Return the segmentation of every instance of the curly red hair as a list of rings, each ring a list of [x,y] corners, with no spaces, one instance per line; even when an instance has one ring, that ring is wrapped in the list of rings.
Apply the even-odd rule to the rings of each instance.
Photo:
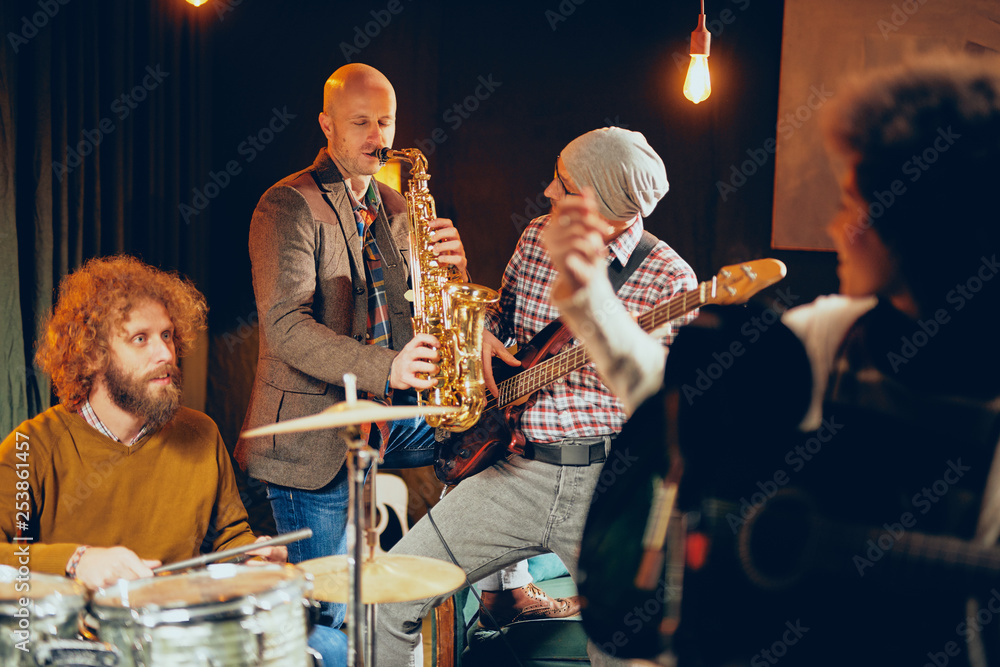
[[[175,328],[174,340],[177,356],[182,357],[190,350],[199,332],[206,329],[207,304],[204,297],[191,282],[174,273],[164,272],[130,256],[118,256],[92,259],[61,281],[58,299],[45,327],[45,334],[36,353],[36,362],[43,371],[49,374],[61,403],[69,409],[75,409],[89,395],[95,375],[107,366],[109,359],[109,339],[122,329],[133,307],[150,299],[164,305]]]

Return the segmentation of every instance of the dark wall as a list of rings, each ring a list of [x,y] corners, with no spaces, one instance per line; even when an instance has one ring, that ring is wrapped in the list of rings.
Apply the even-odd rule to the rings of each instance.
[[[716,185],[775,133],[783,3],[763,0],[720,0],[705,3],[711,30],[713,95],[697,107],[682,97],[689,37],[697,22],[698,3],[593,0],[493,3],[405,0],[368,3],[284,2],[214,0],[202,10],[216,13],[210,81],[214,97],[211,165],[218,174],[233,160],[239,169],[189,224],[210,225],[213,249],[209,292],[214,339],[209,408],[231,442],[245,409],[256,342],[251,329],[255,319],[247,250],[247,231],[252,210],[263,191],[278,179],[309,164],[324,141],[317,122],[324,79],[345,61],[345,44],[352,60],[377,66],[395,85],[399,108],[395,147],[418,147],[429,157],[430,187],[442,217],[453,217],[464,239],[474,280],[495,288],[525,221],[545,210],[544,190],[560,148],[580,134],[611,123],[642,132],[665,161],[672,189],[647,222],[648,228],[676,248],[705,280],[725,264],[771,255],[787,261],[791,273],[784,283],[799,303],[836,288],[833,256],[823,253],[776,252],[770,249],[774,157],[734,193],[721,197]],[[243,142],[267,126],[277,112],[295,116],[275,123],[287,125],[260,151]]]
[[[193,178],[208,172],[208,151],[211,101],[200,74],[208,71],[203,29],[215,28],[212,17],[176,0],[81,2],[22,0],[0,0],[0,211],[0,310],[5,316],[0,326],[0,433],[8,433],[17,423],[51,406],[49,377],[33,364],[34,353],[61,279],[91,257],[127,252],[163,269],[178,270],[204,288],[210,244],[207,226],[178,225],[180,196],[188,197]],[[187,397],[197,403],[197,373],[190,373]]]

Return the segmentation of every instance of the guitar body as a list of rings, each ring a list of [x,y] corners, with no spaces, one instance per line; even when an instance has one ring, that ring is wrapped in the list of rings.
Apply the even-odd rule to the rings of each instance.
[[[680,603],[689,604],[689,577],[682,573],[686,555],[663,548],[659,576],[641,586],[637,581],[645,553],[643,541],[654,502],[654,491],[667,478],[671,463],[668,453],[668,429],[677,426],[682,451],[686,442],[699,444],[691,454],[684,450],[684,470],[676,506],[688,510],[693,489],[729,469],[735,478],[767,479],[760,470],[773,475],[773,460],[761,457],[759,448],[749,444],[757,431],[750,430],[766,413],[771,427],[780,422],[794,425],[806,410],[811,379],[805,354],[793,333],[775,326],[752,346],[700,396],[690,393],[705,372],[705,359],[739,339],[741,326],[761,311],[753,304],[747,308],[703,308],[701,318],[679,332],[668,356],[664,387],[639,407],[613,443],[591,503],[581,546],[579,591],[583,599],[582,619],[588,635],[603,650],[620,658],[654,658],[671,645],[667,629],[686,619]],[[675,425],[668,423],[670,393],[676,395],[680,413]],[[777,352],[789,362],[771,367],[769,354]],[[706,633],[715,627],[709,619],[707,623]],[[748,392],[754,400],[742,398]]]
[[[523,452],[524,440],[520,433],[515,432],[514,427],[523,412],[533,405],[537,394],[532,392],[506,405],[485,410],[475,427],[461,433],[449,433],[446,439],[437,443],[434,467],[436,476],[445,484],[452,485],[487,468],[508,454]],[[554,321],[533,337],[515,356],[521,362],[521,366],[510,366],[494,358],[493,371],[497,384],[516,377],[559,352],[572,338],[572,333],[559,321]]]
[[[474,428],[459,433],[449,433],[445,439],[436,442],[434,468],[435,474],[440,481],[447,485],[454,485],[466,478],[490,466],[505,455],[512,438],[512,432],[503,410],[496,408],[485,411]]]
[[[750,309],[724,312],[704,310],[703,317],[677,335],[668,360],[664,384],[670,389],[681,388],[678,436],[684,467],[676,505],[689,519],[682,590],[663,574],[653,591],[636,586],[654,485],[667,473],[663,455],[666,429],[663,391],[642,404],[616,441],[588,513],[579,562],[583,622],[590,637],[606,651],[622,658],[653,658],[668,647],[681,667],[772,664],[813,667],[940,664],[967,665],[966,599],[978,594],[977,608],[985,608],[1000,576],[1000,555],[955,558],[937,544],[917,550],[922,536],[972,538],[1000,421],[991,411],[986,437],[972,437],[948,407],[968,403],[933,399],[927,391],[910,392],[891,377],[874,378],[861,353],[884,360],[881,347],[853,344],[871,334],[891,348],[900,338],[875,312],[858,322],[842,348],[852,364],[827,389],[824,425],[810,434],[797,431],[810,397],[811,370],[800,341],[779,323],[770,328],[709,386],[696,384],[713,355],[746,338],[743,326],[761,313]],[[614,470],[616,451],[629,450],[630,468]],[[892,411],[869,398],[892,395]],[[679,622],[666,616],[672,607],[679,612]]]
[[[604,652],[621,658],[656,657],[663,647],[659,626],[667,615],[668,599],[679,599],[679,592],[663,571],[651,590],[638,587],[635,582],[644,553],[642,539],[654,500],[654,491],[667,476],[669,466],[666,443],[665,393],[661,392],[646,400],[629,420],[613,442],[592,499],[582,543],[579,564],[579,592],[586,602],[582,617],[586,633]]]

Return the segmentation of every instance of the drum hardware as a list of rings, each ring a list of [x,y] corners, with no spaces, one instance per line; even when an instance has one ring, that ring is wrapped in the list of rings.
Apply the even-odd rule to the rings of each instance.
[[[347,555],[321,558],[303,562],[298,566],[314,576],[314,592],[318,581],[323,593],[317,600],[347,602],[348,644],[348,666],[353,667],[375,667],[374,632],[376,625],[376,604],[380,602],[414,600],[457,589],[465,583],[464,571],[454,565],[433,559],[410,556],[374,556],[378,537],[375,529],[377,508],[375,482],[378,470],[378,454],[362,440],[357,425],[346,428],[348,475],[350,482],[347,530]],[[388,593],[394,585],[401,585],[403,577],[409,580],[423,578],[428,570],[437,573],[440,580],[423,587],[411,586],[408,594],[402,597]],[[363,492],[366,472],[372,475],[371,515],[366,522]],[[354,386],[345,378],[351,396]]]
[[[80,640],[57,639],[42,643],[34,652],[34,660],[38,667],[114,667],[120,664],[122,655],[118,648],[108,643]]]
[[[90,610],[98,625],[97,633],[100,639],[117,647],[122,655],[121,667],[187,667],[197,665],[246,665],[284,667],[302,667],[310,661],[307,643],[311,582],[303,572],[294,566],[268,563],[252,566],[225,563],[209,565],[204,569],[188,573],[130,581],[122,580],[110,587],[98,590],[91,601]]]
[[[365,592],[365,585],[375,589],[374,579],[391,571],[404,571],[398,556],[375,559],[376,532],[374,479],[377,474],[377,453],[361,439],[358,425],[383,421],[452,414],[458,412],[459,407],[426,405],[410,406],[389,406],[371,401],[357,399],[356,376],[349,373],[344,375],[345,401],[331,406],[318,414],[252,429],[241,434],[247,437],[345,427],[344,437],[348,445],[347,460],[349,483],[349,502],[347,528],[347,556],[314,559],[298,564],[304,571],[319,570],[322,589],[332,591],[318,600],[347,602],[348,644],[348,666],[353,667],[375,667],[374,647],[375,609],[379,594],[372,596]],[[365,477],[368,472],[374,477],[370,520],[366,523],[363,492]],[[430,595],[453,590],[465,583],[463,572],[453,586],[447,578],[435,586]],[[431,559],[419,559],[418,566],[409,561],[407,577],[420,577]],[[452,574],[462,572],[460,568],[438,561],[433,562],[453,569]],[[346,570],[346,592],[342,587]],[[405,598],[415,600],[429,595]],[[364,626],[368,627],[367,640]]]
[[[123,657],[122,649],[110,643],[100,641],[96,628],[100,623],[92,616],[88,616],[95,627],[88,627],[85,619],[80,619],[79,632],[86,640],[62,640],[46,642],[36,654],[34,658],[39,667],[113,667],[120,664],[146,665],[148,647],[155,640],[148,630],[134,638],[130,648],[132,653],[127,659]],[[199,567],[221,560],[235,557],[257,549],[286,544],[311,537],[311,528],[285,534],[263,541],[217,552],[167,565],[153,570],[154,574],[163,575],[185,569]],[[253,617],[249,616],[240,622],[244,630],[250,634],[251,654],[260,660],[269,653],[267,641],[275,642],[276,638],[272,632]],[[191,656],[184,656],[183,660],[192,660],[195,664],[218,665],[217,657],[211,650],[195,648]],[[314,665],[322,665],[322,660],[312,656]],[[150,613],[148,609],[141,612],[134,612],[138,616]],[[289,659],[295,664],[299,664],[293,656]],[[155,661],[149,664],[160,664]]]
[[[347,663],[349,667],[374,667],[375,658],[374,647],[375,610],[373,606],[364,607],[362,586],[363,582],[362,569],[364,557],[364,545],[360,537],[365,533],[364,502],[363,491],[366,472],[370,467],[373,478],[377,475],[377,457],[361,438],[359,426],[351,426],[346,431],[348,445],[347,460],[350,484],[346,542],[347,546],[347,558],[351,566],[347,569],[348,579],[347,613],[346,618],[349,630]],[[351,385],[348,396],[355,395],[354,378],[352,374],[351,380],[344,379]],[[372,507],[376,506],[374,490],[372,496]],[[363,617],[368,631],[364,634]]]
[[[71,644],[76,646],[76,656],[85,662],[50,662],[49,664],[69,665],[74,664],[113,665],[118,663],[99,661],[113,659],[112,651],[100,645],[77,640],[77,631],[86,603],[86,589],[79,583],[61,576],[33,572],[27,577],[20,577],[15,568],[0,568],[0,663],[6,667],[36,667],[35,655],[50,644],[59,643],[49,655],[63,654]]]
[[[270,539],[220,551],[158,567],[152,570],[155,576],[186,569],[194,568],[239,556],[258,549],[282,545],[312,537],[312,529],[306,528],[276,536]]]

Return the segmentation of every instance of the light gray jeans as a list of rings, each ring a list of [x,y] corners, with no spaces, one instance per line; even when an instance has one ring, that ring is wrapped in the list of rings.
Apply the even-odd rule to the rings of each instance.
[[[559,556],[575,580],[583,529],[593,492],[603,464],[584,466],[558,466],[514,456],[464,481],[429,512],[459,564],[473,582],[526,558],[551,551]],[[415,667],[419,666],[421,618],[449,596],[442,595],[417,601],[379,605],[376,638],[377,664],[381,667]],[[452,562],[437,533],[425,515],[389,553],[424,556]],[[630,663],[605,655],[590,642],[587,649],[593,665],[626,665]]]

